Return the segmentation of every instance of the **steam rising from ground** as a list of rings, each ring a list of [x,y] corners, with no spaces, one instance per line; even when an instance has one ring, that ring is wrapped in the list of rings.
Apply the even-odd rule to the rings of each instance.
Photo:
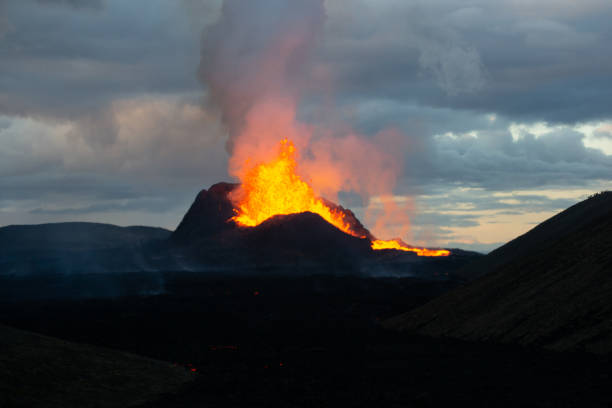
[[[286,138],[293,142],[297,149],[298,174],[311,185],[317,195],[336,201],[340,191],[357,193],[365,204],[373,197],[386,197],[382,206],[377,205],[368,211],[368,220],[375,234],[386,235],[383,225],[405,222],[406,215],[392,198],[392,192],[402,168],[403,135],[393,129],[386,129],[371,137],[360,135],[339,120],[331,126],[303,122],[298,119],[300,104],[304,97],[317,92],[329,93],[329,78],[310,62],[322,36],[326,19],[323,0],[266,0],[254,2],[225,0],[219,20],[207,29],[204,35],[199,76],[207,88],[210,103],[220,110],[229,135],[227,146],[230,155],[229,174],[242,180],[247,171],[258,163],[271,160],[277,154],[279,141]],[[387,219],[395,214],[401,217],[391,222]]]

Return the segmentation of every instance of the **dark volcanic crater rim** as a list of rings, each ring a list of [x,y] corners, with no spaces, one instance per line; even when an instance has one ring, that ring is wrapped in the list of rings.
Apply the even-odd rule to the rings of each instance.
[[[352,211],[328,200],[323,200],[328,206],[345,214],[345,219],[356,233],[364,238],[347,234],[315,213],[309,211],[289,214],[279,214],[269,218],[256,226],[245,226],[235,223],[231,219],[235,214],[235,209],[228,195],[240,185],[235,183],[220,182],[213,185],[207,190],[203,188],[198,195],[171,238],[173,242],[191,245],[195,241],[208,238],[217,234],[235,229],[240,231],[244,234],[259,234],[259,230],[267,230],[277,228],[279,233],[287,234],[286,238],[293,238],[288,235],[295,234],[312,235],[312,239],[330,240],[333,233],[338,236],[331,240],[337,245],[341,245],[343,239],[347,243],[356,239],[361,241],[368,242],[368,248],[363,250],[366,254],[373,252],[369,244],[375,238],[371,233],[359,220]],[[393,252],[406,253],[403,251],[388,249]],[[312,226],[307,226],[308,222],[312,223]],[[300,241],[306,241],[303,237]]]

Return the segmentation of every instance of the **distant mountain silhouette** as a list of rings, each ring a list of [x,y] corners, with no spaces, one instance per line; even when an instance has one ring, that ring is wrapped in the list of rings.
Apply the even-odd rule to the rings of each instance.
[[[0,227],[0,252],[8,250],[51,250],[55,249],[94,250],[137,245],[150,241],[168,238],[171,232],[162,228],[141,226],[121,227],[109,224],[85,222],[64,222],[60,223],[53,223],[33,225],[11,225],[4,227]]]
[[[142,249],[151,243],[166,241],[172,232],[161,228],[139,226],[123,227],[107,224],[80,222],[68,222],[33,225],[13,225],[0,228],[0,275],[19,275],[42,272],[47,273],[93,273],[115,271],[143,270]]]
[[[475,274],[483,276],[467,285],[446,294],[421,307],[386,321],[385,326],[392,329],[411,330],[434,336],[448,336],[471,340],[489,340],[545,347],[557,350],[584,350],[600,353],[612,353],[612,192],[603,192],[573,206],[542,223],[533,229],[465,268],[468,273],[472,267]]]

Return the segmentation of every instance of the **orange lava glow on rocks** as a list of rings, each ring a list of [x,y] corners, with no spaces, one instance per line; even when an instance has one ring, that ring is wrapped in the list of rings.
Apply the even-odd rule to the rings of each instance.
[[[285,215],[310,211],[319,215],[328,222],[344,232],[351,235],[361,237],[351,229],[349,223],[345,221],[345,214],[326,205],[322,199],[317,197],[311,187],[296,174],[295,148],[292,142],[282,139],[279,154],[274,161],[259,164],[248,171],[242,181],[242,197],[237,205],[236,214],[232,219],[238,224],[244,226],[256,226],[274,215]]]
[[[374,240],[371,245],[372,249],[377,250],[388,249],[392,249],[404,251],[415,252],[419,256],[435,257],[440,256],[450,256],[450,250],[440,249],[431,249],[407,246],[401,243],[396,240]]]
[[[296,149],[293,143],[286,138],[281,140],[278,155],[272,160],[256,164],[241,177],[241,189],[238,196],[233,197],[236,215],[231,218],[235,223],[242,226],[253,227],[276,215],[285,215],[306,212],[316,213],[328,222],[347,234],[366,239],[364,235],[354,231],[350,224],[346,219],[346,214],[340,209],[331,208],[323,199],[317,197],[312,187],[299,176],[296,172],[297,163],[295,157]],[[451,252],[447,250],[410,247],[395,240],[373,240],[370,247],[374,250],[391,249],[413,252],[420,256],[448,256]]]

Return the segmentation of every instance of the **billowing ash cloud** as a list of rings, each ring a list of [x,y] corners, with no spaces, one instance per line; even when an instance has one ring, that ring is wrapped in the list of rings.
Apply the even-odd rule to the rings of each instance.
[[[8,19],[5,14],[5,7],[2,1],[0,1],[0,39],[1,41],[5,34],[9,31],[11,26]]]
[[[278,154],[278,142],[287,137],[297,148],[298,174],[307,181],[318,195],[336,201],[340,191],[356,192],[367,204],[372,197],[391,196],[398,176],[402,172],[401,157],[403,135],[392,129],[384,129],[369,138],[358,134],[335,116],[321,123],[305,123],[298,118],[298,112],[306,94],[311,92],[317,96],[330,93],[329,78],[313,58],[324,29],[326,18],[323,0],[302,0],[289,2],[278,0],[251,2],[227,0],[222,7],[220,19],[204,33],[200,77],[207,87],[210,102],[219,108],[229,132],[228,148],[230,152],[229,173],[242,181],[254,164],[271,160]],[[390,198],[383,204],[384,211],[370,212],[374,234],[381,233],[378,220],[391,214],[402,214]]]
[[[421,53],[419,59],[419,63],[424,69],[432,72],[438,85],[450,95],[456,95],[462,93],[468,93],[480,90],[485,85],[482,62],[479,55],[475,48],[471,47],[454,46],[450,46],[441,42],[429,41],[421,41],[419,44]]]
[[[103,0],[36,0],[37,3],[45,5],[50,5],[65,6],[77,8],[98,9],[103,8]]]
[[[245,1],[235,0],[226,0],[223,5],[221,15],[218,21],[207,29],[204,35],[199,75],[207,87],[212,102],[220,108],[230,134],[228,146],[231,151],[234,138],[242,130],[248,113],[256,104],[268,98],[279,97],[295,100],[305,85],[304,78],[309,59],[325,21],[325,10],[322,0],[296,0],[289,2],[282,0]]]

